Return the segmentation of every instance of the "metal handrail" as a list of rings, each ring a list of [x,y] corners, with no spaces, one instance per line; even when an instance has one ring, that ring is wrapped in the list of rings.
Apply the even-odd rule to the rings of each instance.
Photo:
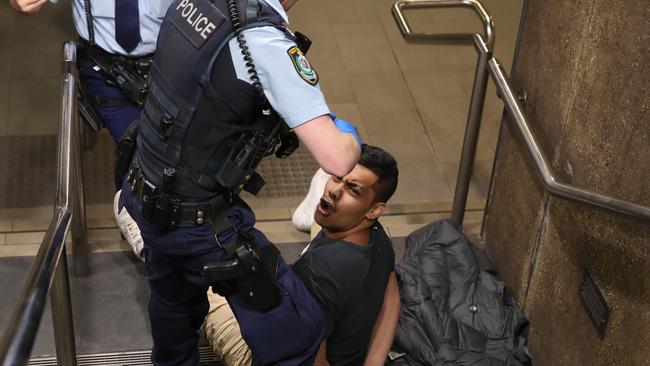
[[[492,58],[492,49],[495,43],[494,24],[490,16],[479,2],[475,0],[399,0],[392,6],[392,12],[405,40],[410,43],[446,43],[450,42],[472,44],[479,55],[477,62],[472,94],[460,161],[455,188],[453,205],[450,219],[460,227],[463,222],[466,205],[478,139],[488,80],[487,62]],[[416,8],[453,8],[455,7],[469,7],[474,10],[482,21],[484,26],[484,34],[470,33],[451,34],[413,33],[401,9]]]
[[[75,205],[78,200],[75,196],[80,170],[80,155],[78,134],[79,128],[76,106],[77,99],[76,88],[76,45],[70,41],[64,47],[64,63],[62,77],[62,91],[61,122],[59,131],[57,161],[57,184],[54,216],[50,224],[35,258],[16,306],[8,323],[0,344],[0,361],[3,366],[27,365],[45,307],[47,294],[50,293],[58,365],[76,365],[76,358],[65,244],[67,232],[74,220],[78,220],[70,209],[71,204]],[[78,224],[85,229],[85,223]]]
[[[484,29],[483,39],[485,40],[488,49],[492,50],[494,47],[494,27],[493,20],[479,1],[475,0],[398,0],[392,7],[393,14],[396,19],[401,32],[404,38],[413,42],[464,42],[471,41],[475,33],[413,33],[409,24],[402,10],[424,8],[449,8],[468,7],[475,11],[483,23]]]
[[[538,172],[542,179],[545,187],[553,195],[569,200],[587,204],[591,206],[615,212],[639,219],[650,221],[650,207],[615,198],[569,184],[558,182],[551,169],[547,159],[540,146],[523,112],[523,108],[514,95],[506,74],[503,68],[497,59],[493,58],[488,63],[490,73],[499,93],[523,138],[528,151],[532,157]]]
[[[492,19],[477,0],[399,0],[393,6],[393,13],[403,37],[408,41],[436,43],[440,42],[472,40],[479,55],[474,82],[474,86],[461,157],[451,218],[458,226],[462,225],[474,158],[480,126],[480,119],[485,97],[485,76],[488,72],[492,78],[508,112],[512,115],[547,191],[552,194],[564,199],[582,203],[590,206],[644,220],[650,222],[650,207],[611,197],[583,188],[557,181],[532,131],[520,105],[512,90],[505,72],[499,63],[492,55],[494,36]],[[445,34],[413,33],[401,10],[409,8],[461,7],[470,6],[480,15],[485,27],[485,41],[479,34]]]

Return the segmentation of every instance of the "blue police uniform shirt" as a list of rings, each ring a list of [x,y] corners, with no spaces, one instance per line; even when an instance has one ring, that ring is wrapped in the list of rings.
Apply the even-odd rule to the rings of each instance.
[[[307,59],[294,53],[296,44],[286,36],[284,32],[274,27],[266,26],[247,30],[243,32],[266,96],[272,106],[284,120],[290,128],[294,128],[306,122],[330,112],[319,86],[316,71],[312,69]],[[238,79],[252,83],[237,40],[233,38],[228,44],[233,63]],[[273,8],[284,20],[288,22],[287,14],[278,0],[261,0]],[[304,70],[300,70],[294,58],[296,55],[313,73],[313,77],[309,80],[309,75],[305,75]]]
[[[89,0],[91,5],[94,28],[95,43],[104,50],[111,53],[132,56],[141,56],[153,53],[155,50],[159,29],[166,12],[173,0],[132,0],[139,1],[140,42],[136,48],[130,52],[126,52],[115,40],[115,4],[114,0]],[[72,8],[75,27],[78,33],[83,39],[88,40],[89,38],[84,5],[84,0],[73,0]]]
[[[319,86],[317,74],[303,55],[298,51],[294,42],[288,38],[284,32],[274,27],[267,26],[247,30],[243,32],[266,96],[272,106],[284,120],[290,128],[294,128],[306,122],[330,112]],[[240,46],[235,38],[228,42],[233,63],[238,79],[252,83],[242,56]]]

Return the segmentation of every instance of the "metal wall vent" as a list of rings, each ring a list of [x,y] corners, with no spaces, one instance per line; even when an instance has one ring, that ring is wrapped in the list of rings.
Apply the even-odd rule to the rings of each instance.
[[[605,332],[611,312],[611,308],[602,290],[589,270],[585,270],[582,276],[579,293],[581,302],[586,312],[595,328],[598,335],[603,339]]]

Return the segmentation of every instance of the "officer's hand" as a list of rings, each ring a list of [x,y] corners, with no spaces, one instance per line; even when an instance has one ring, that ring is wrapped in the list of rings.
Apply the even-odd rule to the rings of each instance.
[[[10,0],[10,4],[14,10],[23,14],[33,14],[37,12],[43,5],[47,0]]]
[[[330,117],[332,118],[334,123],[338,129],[340,131],[344,133],[349,133],[353,135],[360,145],[362,145],[362,141],[356,130],[356,128],[349,122],[338,118],[332,113],[330,113]]]
[[[281,4],[286,11],[287,11],[298,1],[296,0],[280,0]]]

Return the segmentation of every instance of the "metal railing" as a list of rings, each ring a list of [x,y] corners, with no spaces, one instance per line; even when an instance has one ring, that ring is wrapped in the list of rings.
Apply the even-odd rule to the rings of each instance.
[[[524,114],[523,109],[512,91],[507,75],[497,59],[492,56],[494,44],[494,26],[491,18],[478,0],[399,0],[393,5],[392,12],[403,36],[407,42],[426,43],[472,42],[478,54],[478,58],[473,89],[457,179],[451,218],[458,226],[462,226],[473,166],[485,97],[488,73],[493,80],[499,96],[503,101],[508,112],[513,118],[516,126],[521,135],[548,192],[561,198],[646,221],[650,221],[650,207],[611,197],[583,188],[564,183],[558,182]],[[473,33],[448,33],[444,34],[414,33],[408,23],[403,11],[407,9],[436,8],[458,8],[468,7],[474,10],[482,20],[484,27],[484,35]]]
[[[75,271],[85,271],[86,260],[82,257],[85,252],[86,229],[83,202],[83,187],[81,171],[81,153],[80,149],[81,129],[77,115],[77,95],[76,46],[72,41],[64,44],[64,59],[62,77],[62,87],[61,121],[58,138],[57,169],[57,185],[54,215],[35,258],[24,286],[0,343],[0,361],[3,366],[27,365],[45,307],[47,295],[50,294],[57,360],[59,365],[77,365],[65,241],[68,229],[72,227],[72,251]]]

